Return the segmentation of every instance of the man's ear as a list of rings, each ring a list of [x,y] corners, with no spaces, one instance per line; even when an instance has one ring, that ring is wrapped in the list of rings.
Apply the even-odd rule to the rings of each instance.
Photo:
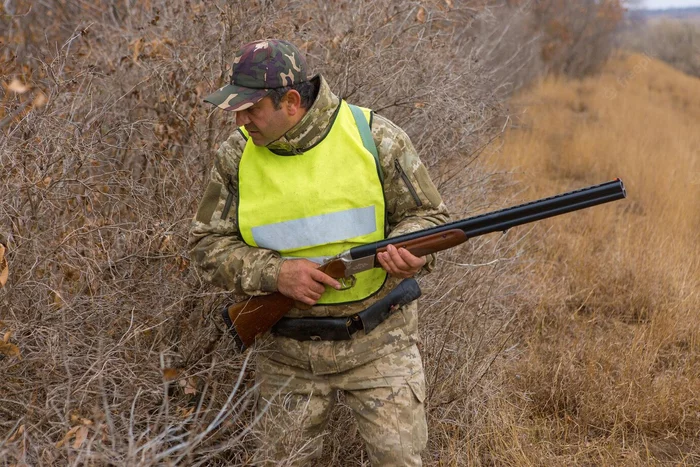
[[[297,116],[301,108],[301,97],[298,91],[294,90],[290,90],[285,94],[285,98],[282,104],[290,117]]]

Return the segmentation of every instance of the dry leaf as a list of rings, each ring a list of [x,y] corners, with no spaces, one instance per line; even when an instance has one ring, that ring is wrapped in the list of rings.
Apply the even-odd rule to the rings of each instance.
[[[421,23],[425,23],[426,19],[426,12],[424,8],[422,7],[420,7],[416,17],[416,20]]]
[[[133,51],[132,58],[134,62],[138,62],[138,58],[140,54],[143,47],[144,42],[143,38],[140,38],[135,40],[130,43],[130,46],[133,46],[134,50]]]
[[[49,186],[52,180],[52,178],[48,176],[42,180],[36,183],[37,187],[45,189]]]
[[[193,395],[197,394],[196,383],[196,379],[195,377],[191,377],[189,378],[180,380],[179,382],[180,386],[184,388],[184,393],[189,395]]]
[[[81,427],[79,426],[74,426],[66,433],[63,439],[56,443],[56,448],[60,448],[70,441],[76,433]]]
[[[10,83],[7,87],[8,90],[19,94],[22,94],[30,90],[31,88],[20,81],[19,79],[15,78]]]
[[[89,419],[80,417],[78,414],[74,413],[70,416],[71,423],[75,425],[77,424],[88,425],[88,426],[93,425],[93,421]]]
[[[63,307],[64,303],[64,301],[61,295],[56,291],[52,291],[53,295],[53,303],[56,309],[59,309]]]
[[[193,377],[187,379],[187,384],[184,390],[185,394],[192,395],[193,395],[197,394],[196,383],[196,379]]]
[[[5,257],[5,253],[6,249],[5,249],[4,245],[0,244],[0,288],[4,287],[8,279],[9,273],[9,268],[8,263]]]
[[[6,331],[3,337],[3,343],[8,343],[10,338],[12,334],[12,331]]]
[[[414,105],[415,108],[423,108],[425,107],[425,103],[421,102],[416,102]]]
[[[88,427],[86,426],[80,426],[78,430],[77,431],[73,445],[72,444],[73,449],[79,449],[85,441],[87,439],[88,431]]]
[[[43,92],[39,92],[35,97],[32,104],[34,108],[38,108],[42,107],[46,104],[48,100],[46,96]]]
[[[446,5],[450,8],[453,8],[454,7],[453,2],[453,0],[445,0]]]
[[[1,354],[7,357],[16,357],[21,358],[20,349],[15,345],[10,343],[0,342],[0,354]]]
[[[159,247],[159,251],[161,252],[168,253],[172,252],[175,250],[175,246],[173,244],[171,235],[165,235],[163,238]]]
[[[8,440],[9,442],[13,442],[20,437],[24,433],[25,429],[25,425],[23,423]]]
[[[164,368],[162,371],[164,379],[167,381],[173,381],[177,379],[180,375],[181,374],[181,370],[176,368]]]
[[[185,258],[181,257],[177,257],[179,258],[176,258],[176,263],[178,266],[178,270],[181,274],[189,268],[189,261]]]

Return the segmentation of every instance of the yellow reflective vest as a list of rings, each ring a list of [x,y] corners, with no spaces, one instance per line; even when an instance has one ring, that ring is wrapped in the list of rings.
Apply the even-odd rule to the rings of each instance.
[[[249,138],[242,154],[238,170],[238,225],[242,238],[248,245],[277,251],[284,257],[305,258],[318,263],[358,245],[385,239],[385,205],[383,189],[377,160],[365,147],[349,106],[344,100],[329,132],[323,140],[302,154],[288,156],[275,154],[265,147],[256,146]],[[386,272],[379,267],[356,274],[355,286],[340,291],[327,287],[318,304],[337,304],[363,300],[380,290],[386,279]],[[371,111],[362,108],[365,118],[369,121]]]

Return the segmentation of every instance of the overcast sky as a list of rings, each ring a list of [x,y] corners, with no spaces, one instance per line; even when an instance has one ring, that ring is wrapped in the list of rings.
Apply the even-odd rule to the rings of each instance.
[[[700,0],[645,0],[643,3],[646,8],[653,9],[673,8],[680,7],[696,6],[700,6]]]

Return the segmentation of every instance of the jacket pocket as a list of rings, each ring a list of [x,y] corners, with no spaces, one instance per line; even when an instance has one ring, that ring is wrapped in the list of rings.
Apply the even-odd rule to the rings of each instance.
[[[228,194],[223,210],[221,214],[221,219],[226,220],[232,205],[233,201],[234,194],[232,182],[231,182],[230,177],[226,186]]]
[[[421,207],[423,203],[422,202],[415,188],[411,182],[408,176],[405,172],[398,159],[395,159],[395,167],[414,200],[417,207]]]

